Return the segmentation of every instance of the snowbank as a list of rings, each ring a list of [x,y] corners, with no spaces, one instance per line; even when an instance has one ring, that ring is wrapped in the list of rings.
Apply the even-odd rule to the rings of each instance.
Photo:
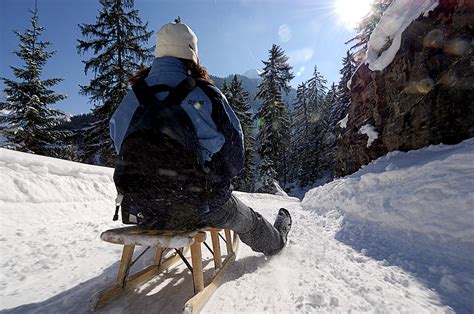
[[[323,213],[336,209],[342,214],[356,216],[362,219],[399,229],[414,231],[444,240],[455,240],[474,244],[474,175],[474,139],[470,139],[454,146],[442,145],[429,147],[405,153],[396,151],[378,159],[352,175],[332,182],[308,192],[302,202],[303,207]]]
[[[303,208],[324,215],[332,215],[343,216],[344,222],[337,236],[338,239],[357,248],[370,255],[403,266],[426,280],[446,298],[448,303],[461,312],[474,309],[474,301],[471,296],[474,291],[474,188],[474,138],[453,146],[443,145],[433,146],[410,152],[392,152],[364,167],[353,175],[339,179],[308,192],[302,202]]]
[[[0,208],[4,214],[3,209],[11,204],[16,204],[24,202],[28,202],[36,204],[57,202],[58,203],[101,199],[111,197],[116,193],[113,184],[113,169],[82,164],[59,159],[18,152],[0,148],[0,165],[1,171],[0,178],[3,188],[0,198]],[[28,213],[29,217],[35,213]]]
[[[387,9],[384,13],[381,19],[372,33],[369,40],[367,53],[365,62],[369,65],[369,69],[373,71],[376,70],[381,71],[392,62],[401,45],[401,39],[403,31],[410,25],[412,21],[416,19],[421,15],[425,16],[431,11],[437,7],[439,2],[438,0],[393,0],[392,4]]]
[[[0,180],[2,187],[0,194],[0,219],[1,225],[0,248],[0,263],[2,267],[0,278],[1,308],[8,308],[29,302],[37,302],[73,287],[78,283],[100,274],[105,267],[116,261],[115,250],[103,244],[99,239],[100,232],[112,225],[113,203],[116,193],[112,178],[113,169],[88,165],[4,149],[0,149]]]
[[[287,246],[279,255],[268,258],[241,243],[236,262],[231,267],[219,288],[204,309],[203,313],[247,313],[251,312],[320,313],[377,312],[450,313],[453,308],[461,312],[472,312],[472,271],[466,266],[472,247],[472,219],[467,208],[472,208],[472,183],[473,166],[465,161],[472,160],[474,139],[455,146],[437,146],[410,153],[393,153],[364,168],[354,175],[311,190],[304,199],[304,211],[297,198],[253,193],[234,193],[238,198],[273,223],[279,208],[286,207],[294,219]],[[102,231],[122,224],[111,221],[115,194],[111,169],[86,165],[0,149],[0,179],[4,188],[0,192],[0,265],[0,309],[9,313],[89,313],[89,303],[96,292],[114,283],[121,251],[119,246],[100,241],[99,236]],[[103,313],[122,313],[179,312],[184,303],[193,293],[190,273],[183,264],[167,272],[166,279],[160,275],[103,309]],[[405,249],[399,242],[416,243],[411,256],[427,257],[426,250],[436,251],[441,258],[421,261],[429,268],[424,274],[413,270],[421,263],[402,264],[398,253]],[[132,273],[148,265],[154,258],[150,249],[133,267]],[[453,248],[446,257],[444,249],[433,244],[431,237],[439,242],[448,241]],[[214,272],[209,253],[203,249],[206,273]],[[446,263],[447,257],[456,254],[461,263]],[[442,204],[449,205],[450,215],[440,211]],[[383,248],[388,254],[375,255],[374,248]],[[221,250],[225,253],[225,245],[222,241]],[[420,240],[415,242],[415,231]],[[416,187],[410,180],[420,183]],[[144,249],[138,248],[137,255]]]

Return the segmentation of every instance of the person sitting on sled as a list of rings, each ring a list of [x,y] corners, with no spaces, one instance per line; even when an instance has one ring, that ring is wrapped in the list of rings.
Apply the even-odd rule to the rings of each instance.
[[[281,208],[273,225],[258,213],[247,206],[232,193],[231,179],[242,170],[244,161],[243,135],[240,123],[221,91],[213,85],[206,70],[199,64],[197,38],[194,32],[186,25],[177,20],[173,23],[166,24],[156,34],[156,45],[155,58],[150,68],[138,75],[134,82],[140,81],[148,87],[154,87],[156,92],[152,94],[154,101],[163,101],[177,90],[185,94],[171,97],[179,100],[179,105],[186,113],[186,117],[177,116],[177,120],[190,118],[196,133],[201,156],[206,165],[212,164],[206,176],[206,188],[194,188],[193,194],[184,188],[176,188],[172,191],[168,191],[171,184],[181,178],[179,183],[195,179],[200,174],[186,173],[180,176],[181,167],[172,163],[180,155],[180,151],[165,143],[158,144],[165,147],[162,151],[148,152],[150,161],[158,156],[165,159],[166,169],[161,166],[155,166],[159,170],[154,173],[150,170],[135,170],[134,174],[125,179],[117,174],[122,171],[117,169],[113,179],[123,185],[129,183],[142,173],[157,178],[153,183],[143,183],[139,188],[139,194],[130,192],[130,197],[125,196],[122,206],[127,206],[137,214],[138,225],[146,228],[165,229],[197,229],[208,227],[230,229],[236,232],[242,241],[255,251],[270,255],[277,253],[285,246],[291,225],[291,216],[285,208]],[[135,83],[133,90],[128,93],[113,115],[110,122],[110,134],[119,157],[118,166],[128,151],[135,154],[131,160],[135,160],[147,152],[149,145],[123,146],[124,139],[140,105],[143,96]],[[198,82],[195,87],[182,89],[183,82],[189,77]],[[205,196],[205,203],[192,201],[197,192]],[[197,213],[192,216],[186,214],[197,209]],[[174,91],[165,91],[166,87],[174,88]],[[165,176],[166,180],[160,181]]]

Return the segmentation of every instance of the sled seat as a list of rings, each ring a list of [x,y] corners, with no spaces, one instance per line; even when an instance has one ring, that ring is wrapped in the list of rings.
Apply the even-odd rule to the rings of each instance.
[[[168,230],[154,230],[142,229],[135,227],[127,227],[108,230],[101,234],[101,239],[107,242],[124,245],[135,245],[168,248],[180,248],[189,246],[194,243],[195,239],[194,238],[200,231],[187,232]],[[205,238],[205,234],[200,235]]]
[[[198,313],[217,287],[220,280],[229,264],[233,262],[238,245],[238,236],[234,233],[233,239],[230,230],[224,229],[225,238],[219,233],[223,229],[209,228],[188,232],[176,230],[153,230],[143,229],[134,226],[107,230],[101,234],[101,240],[108,242],[123,245],[123,249],[115,285],[98,293],[94,308],[99,309],[118,297],[124,292],[140,285],[151,279],[180,260],[184,262],[191,272],[193,277],[194,295],[186,304],[184,310],[187,312]],[[216,271],[211,283],[205,286],[203,272],[201,247],[203,243],[212,254]],[[129,276],[130,269],[136,262],[150,248],[156,249],[152,265],[134,274]],[[222,259],[219,238],[223,239],[226,243],[227,255],[223,262]],[[132,262],[134,250],[136,246],[143,246],[148,247]],[[163,260],[164,249],[175,249],[175,254]],[[206,233],[210,233],[212,244],[212,250],[206,242]],[[191,266],[184,255],[189,249],[191,250]]]

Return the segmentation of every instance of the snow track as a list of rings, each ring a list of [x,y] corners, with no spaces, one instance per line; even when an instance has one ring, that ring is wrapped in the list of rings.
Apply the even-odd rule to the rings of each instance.
[[[268,258],[253,252],[243,245],[237,260],[225,282],[218,290],[205,309],[205,313],[213,313],[230,311],[241,312],[277,312],[290,313],[299,312],[303,313],[314,312],[365,312],[369,311],[388,312],[444,313],[451,311],[448,307],[441,305],[437,294],[419,282],[416,278],[398,267],[374,260],[334,239],[342,221],[342,217],[334,212],[322,216],[302,209],[299,203],[287,204],[268,196],[267,201],[253,207],[271,220],[275,217],[275,209],[284,206],[291,211],[294,223],[288,245],[280,255]],[[243,201],[250,204],[254,201],[251,194],[239,194]]]
[[[353,175],[311,190],[302,202],[295,198],[262,194],[235,193],[247,204],[273,222],[280,207],[286,207],[292,214],[293,224],[287,247],[278,255],[268,258],[241,244],[238,256],[221,285],[204,309],[205,313],[227,312],[338,313],[355,312],[404,313],[473,313],[474,305],[470,297],[474,292],[474,283],[472,231],[474,226],[472,219],[474,164],[474,139],[454,146],[438,146],[407,153],[391,153]],[[111,221],[115,193],[111,169],[90,166],[0,149],[0,179],[3,189],[0,193],[0,217],[1,225],[0,248],[0,308],[3,313],[88,313],[90,301],[96,292],[113,283],[121,250],[120,246],[99,241],[101,231],[122,225]],[[184,303],[192,294],[189,272],[182,265],[168,271],[165,278],[161,275],[103,309],[103,313],[147,313],[151,312],[178,313]],[[148,252],[135,268],[144,267],[152,258],[152,252]],[[204,264],[209,273],[213,269],[208,255]]]

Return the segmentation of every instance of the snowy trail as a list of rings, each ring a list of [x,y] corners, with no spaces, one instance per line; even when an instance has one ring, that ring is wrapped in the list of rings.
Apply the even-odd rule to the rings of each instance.
[[[298,200],[279,196],[237,193],[243,201],[272,221],[278,208],[285,207],[291,211],[294,221],[294,227],[291,232],[288,247],[279,255],[268,258],[241,244],[237,260],[225,278],[223,283],[204,309],[203,313],[230,312],[339,312],[360,311],[436,313],[450,311],[440,304],[438,296],[419,282],[416,278],[397,267],[374,261],[335,239],[335,234],[340,227],[341,219],[339,215],[321,216],[302,209]],[[103,224],[85,222],[65,222],[60,219],[54,228],[45,229],[37,240],[46,244],[41,254],[30,255],[29,259],[35,261],[33,269],[19,269],[26,272],[23,279],[25,285],[20,285],[15,294],[17,301],[27,304],[5,312],[9,313],[42,312],[56,313],[60,312],[89,313],[89,303],[94,293],[112,282],[118,267],[119,247],[101,242],[97,237]],[[181,285],[191,278],[182,266],[170,271],[168,281],[164,282],[161,277],[129,294],[104,309],[103,313],[147,313],[158,308],[168,313],[177,313],[186,300],[192,293],[192,288]],[[33,229],[23,251],[19,251],[14,259],[24,258],[31,246],[36,229]],[[31,290],[39,287],[31,301],[23,299],[22,292]],[[81,281],[88,277],[87,282],[73,286],[66,284]],[[76,231],[66,238],[64,228]],[[171,284],[172,289],[164,290],[165,284]],[[49,265],[45,272],[40,271],[45,265]],[[45,301],[27,305],[32,301]],[[12,269],[18,268],[11,264]]]
[[[335,234],[339,230],[342,218],[338,214],[332,213],[322,216],[301,209],[299,202],[286,207],[291,211],[294,221],[294,227],[291,232],[288,246],[281,254],[267,259],[242,245],[238,259],[227,278],[227,282],[222,285],[205,308],[205,313],[212,313],[230,311],[245,312],[251,309],[255,312],[345,312],[354,311],[437,313],[450,311],[447,307],[440,305],[438,295],[420,283],[416,278],[397,267],[388,265],[371,259],[335,239]],[[270,219],[274,217],[275,208],[286,205],[269,196],[267,201],[253,199],[249,194],[238,194],[244,201]]]
[[[204,313],[229,312],[337,313],[354,312],[397,313],[473,313],[474,267],[473,219],[474,139],[452,146],[440,145],[407,153],[393,152],[352,175],[311,190],[302,202],[295,198],[263,194],[235,193],[247,204],[273,222],[280,206],[289,209],[293,218],[293,228],[290,233],[288,246],[278,255],[268,258],[241,244],[237,258],[218,289],[204,309]],[[121,247],[100,241],[99,236],[102,231],[122,225],[111,221],[115,192],[111,169],[90,166],[0,149],[0,180],[3,188],[0,194],[0,312],[5,313],[88,313],[90,302],[96,292],[114,283]],[[161,275],[103,309],[102,313],[178,313],[193,293],[189,272],[182,265],[168,271],[165,278]],[[149,252],[136,265],[135,270],[150,263],[153,252]],[[207,274],[213,269],[207,255]],[[426,221],[437,227],[425,229]]]

